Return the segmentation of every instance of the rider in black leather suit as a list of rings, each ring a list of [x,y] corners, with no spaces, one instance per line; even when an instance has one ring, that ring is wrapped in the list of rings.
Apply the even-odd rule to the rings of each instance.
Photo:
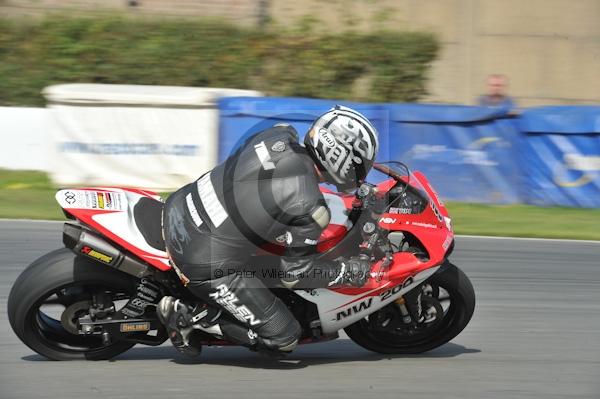
[[[169,331],[173,344],[184,353],[195,354],[198,350],[190,340],[190,332],[197,328],[259,350],[286,353],[294,349],[301,334],[301,327],[289,310],[244,264],[258,248],[270,243],[284,244],[285,250],[278,275],[282,285],[288,288],[315,288],[345,285],[364,286],[370,270],[370,263],[360,258],[340,259],[333,261],[316,260],[316,245],[322,231],[329,224],[330,214],[318,185],[325,180],[343,189],[356,188],[368,173],[377,151],[377,131],[364,116],[348,108],[338,106],[316,120],[305,139],[305,147],[300,144],[295,129],[289,125],[279,124],[250,137],[224,162],[192,183],[181,188],[167,199],[163,217],[163,229],[167,250],[180,277],[188,289],[211,308],[186,304],[172,297],[163,297],[156,311]]]

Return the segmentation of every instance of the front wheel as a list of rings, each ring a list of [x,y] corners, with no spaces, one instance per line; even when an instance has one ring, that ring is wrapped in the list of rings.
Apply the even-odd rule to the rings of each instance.
[[[352,340],[359,345],[369,350],[384,354],[416,354],[428,351],[438,347],[448,342],[458,335],[468,324],[473,314],[475,306],[475,295],[472,285],[465,273],[447,260],[440,270],[415,289],[421,295],[422,319],[417,323],[404,320],[400,307],[402,303],[400,299],[386,306],[363,319],[347,327],[345,331]]]
[[[101,295],[113,302],[125,301],[135,295],[136,281],[130,276],[93,261],[77,256],[68,249],[62,248],[45,255],[34,262],[23,271],[14,284],[8,299],[8,314],[10,323],[17,336],[30,348],[41,355],[53,360],[64,360],[85,359],[94,360],[109,359],[131,348],[135,343],[121,341],[105,344],[99,336],[83,336],[78,334],[77,321],[79,317],[87,315],[95,295]]]

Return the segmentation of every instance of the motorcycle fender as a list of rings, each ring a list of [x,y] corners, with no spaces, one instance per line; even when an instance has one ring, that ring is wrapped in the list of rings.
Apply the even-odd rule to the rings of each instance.
[[[392,285],[390,281],[375,289],[353,296],[344,295],[328,289],[300,290],[295,292],[305,299],[316,304],[319,314],[323,334],[330,334],[338,331],[354,323],[387,305],[419,285],[436,272],[441,266],[435,266],[409,277],[401,283]]]

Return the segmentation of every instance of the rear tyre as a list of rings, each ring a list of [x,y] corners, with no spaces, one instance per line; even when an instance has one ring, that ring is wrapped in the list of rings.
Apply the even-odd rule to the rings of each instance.
[[[363,319],[347,327],[345,331],[354,342],[368,350],[384,354],[418,354],[434,349],[450,341],[464,329],[471,319],[475,306],[475,296],[472,284],[464,273],[454,265],[447,261],[440,270],[415,289],[423,291],[422,302],[424,311],[432,315],[428,320],[417,325],[407,326],[403,324],[401,314],[396,303],[392,303]]]
[[[104,293],[110,296],[112,300],[126,300],[135,294],[136,281],[133,277],[88,259],[77,256],[68,248],[61,248],[45,255],[35,261],[24,270],[14,283],[8,298],[8,315],[11,326],[18,337],[30,348],[39,354],[53,360],[75,360],[79,359],[98,360],[109,359],[131,348],[135,343],[118,341],[105,345],[99,336],[84,336],[76,334],[78,317],[85,315],[91,303],[93,293]]]

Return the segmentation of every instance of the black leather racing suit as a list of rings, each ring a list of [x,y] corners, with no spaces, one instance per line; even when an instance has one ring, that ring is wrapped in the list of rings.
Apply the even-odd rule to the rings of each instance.
[[[225,161],[193,183],[186,185],[170,196],[166,202],[163,224],[167,249],[176,266],[189,282],[187,286],[195,296],[220,307],[259,336],[268,348],[288,350],[294,346],[301,333],[300,325],[287,308],[245,265],[250,255],[266,243],[283,244],[286,248],[281,261],[279,275],[284,286],[300,288],[325,287],[338,278],[340,271],[338,264],[316,261],[316,242],[329,221],[330,214],[319,188],[314,163],[305,149],[299,143],[296,131],[289,125],[276,125],[249,138]]]

